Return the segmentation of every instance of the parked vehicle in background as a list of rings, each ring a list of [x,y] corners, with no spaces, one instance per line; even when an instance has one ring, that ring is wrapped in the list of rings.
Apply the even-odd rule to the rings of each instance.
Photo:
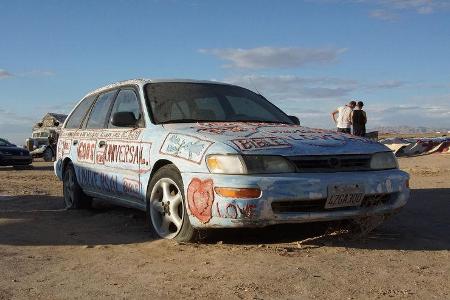
[[[26,147],[30,152],[33,158],[42,158],[46,161],[54,161],[56,154],[56,148],[60,130],[62,125],[68,115],[52,113],[47,113],[40,122],[37,123],[33,128],[32,137],[26,140]]]
[[[30,165],[32,162],[32,158],[28,150],[18,147],[5,139],[0,138],[0,166],[12,166],[17,167]]]
[[[260,227],[282,223],[295,223],[336,220],[350,220],[357,225],[371,223],[362,221],[383,220],[405,205],[409,197],[408,174],[398,169],[396,158],[388,148],[373,140],[325,130],[313,129],[300,126],[297,118],[287,115],[262,96],[242,87],[215,82],[178,80],[157,81],[140,79],[121,82],[98,89],[85,96],[72,111],[63,126],[58,143],[55,173],[62,180],[65,205],[70,209],[89,207],[93,197],[107,199],[121,205],[134,207],[147,212],[150,225],[159,236],[180,241],[194,240],[197,230],[232,227]]]

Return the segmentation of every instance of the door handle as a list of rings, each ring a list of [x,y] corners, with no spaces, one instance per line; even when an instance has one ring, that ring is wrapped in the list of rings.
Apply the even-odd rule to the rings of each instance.
[[[77,145],[78,144],[78,140],[73,140],[73,145]]]
[[[99,147],[104,147],[106,144],[106,142],[104,141],[100,141],[99,143]]]

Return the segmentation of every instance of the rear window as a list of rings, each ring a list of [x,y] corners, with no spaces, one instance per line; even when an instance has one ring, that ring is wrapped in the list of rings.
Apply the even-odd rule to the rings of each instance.
[[[104,128],[109,110],[111,106],[112,101],[117,91],[118,90],[114,90],[100,95],[97,100],[90,114],[89,119],[87,123],[86,128],[91,129],[95,129]]]
[[[75,109],[71,115],[69,117],[67,122],[65,126],[65,128],[72,129],[76,129],[80,128],[81,123],[92,104],[95,99],[94,95],[87,97],[83,100],[81,102]]]

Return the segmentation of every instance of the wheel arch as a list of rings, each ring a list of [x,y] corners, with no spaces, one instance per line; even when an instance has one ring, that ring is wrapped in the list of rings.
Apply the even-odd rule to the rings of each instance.
[[[181,173],[179,169],[175,164],[175,163],[167,159],[160,159],[156,161],[153,166],[149,177],[146,183],[147,185],[145,189],[146,193],[146,207],[148,204],[148,199],[149,193],[152,191],[149,191],[150,184],[153,178],[157,171],[161,169],[163,167],[168,165],[172,165],[177,169],[181,176]]]
[[[61,175],[64,176],[64,171],[65,173],[66,167],[70,164],[68,163],[72,163],[72,160],[68,157],[67,157],[63,160],[61,168]]]
[[[149,181],[151,180],[156,172],[164,166],[168,165],[170,164],[175,166],[178,170],[179,172],[179,168],[171,161],[166,159],[159,159],[158,162],[157,160],[153,166],[150,176]]]

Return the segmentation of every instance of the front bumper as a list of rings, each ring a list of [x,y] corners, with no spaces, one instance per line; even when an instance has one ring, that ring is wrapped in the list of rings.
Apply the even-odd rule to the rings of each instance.
[[[395,213],[407,203],[410,193],[407,183],[409,175],[401,170],[387,170],[383,171],[353,172],[329,173],[301,173],[277,175],[261,175],[257,176],[243,175],[231,175],[192,173],[182,173],[187,201],[188,211],[191,223],[195,228],[228,227],[262,227],[274,224],[289,223],[298,223],[347,219],[375,215],[382,215]],[[359,184],[364,187],[365,199],[361,207],[350,207],[327,210],[323,207],[328,194],[328,186],[340,184]],[[259,199],[240,199],[226,198],[216,194],[211,186],[239,188],[258,187],[263,192]],[[194,189],[189,187],[192,182],[196,182]]]
[[[32,159],[31,156],[27,156],[7,155],[1,155],[0,158],[0,166],[21,166],[28,165],[32,163]]]

